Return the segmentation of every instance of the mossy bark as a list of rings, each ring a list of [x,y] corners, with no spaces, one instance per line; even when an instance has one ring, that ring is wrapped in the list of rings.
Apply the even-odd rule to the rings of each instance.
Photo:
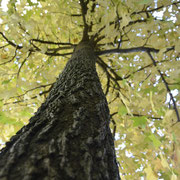
[[[81,43],[75,50],[72,56],[55,84],[46,100],[31,119],[28,125],[23,127],[16,135],[12,137],[0,154],[0,180],[120,180],[115,154],[113,140],[109,125],[110,117],[107,102],[103,92],[101,86],[95,67],[96,57],[92,47],[86,43]]]

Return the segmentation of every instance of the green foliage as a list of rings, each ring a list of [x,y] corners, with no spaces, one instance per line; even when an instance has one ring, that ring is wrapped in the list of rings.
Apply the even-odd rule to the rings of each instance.
[[[116,49],[129,49],[136,48],[136,50],[128,53],[111,53],[100,56],[102,62],[97,64],[97,68],[102,85],[108,101],[112,119],[116,124],[116,139],[115,143],[116,147],[117,157],[120,164],[120,170],[122,179],[138,179],[142,176],[148,180],[155,179],[169,179],[174,180],[178,179],[180,168],[180,122],[177,123],[177,113],[180,109],[180,70],[180,60],[179,56],[180,48],[180,33],[179,26],[180,22],[179,9],[179,2],[175,0],[132,0],[95,0],[88,3],[88,10],[85,16],[89,29],[88,36],[93,37],[97,43],[95,50],[100,51]],[[50,88],[72,54],[74,46],[82,39],[83,34],[84,22],[81,14],[81,8],[78,0],[39,0],[35,1],[27,0],[20,1],[10,0],[8,4],[8,11],[0,11],[0,97],[0,141],[5,142],[23,126],[46,98]],[[170,98],[168,91],[172,92],[173,98],[176,104],[176,113],[172,98]],[[150,56],[147,51],[142,50],[142,47],[149,48]],[[110,123],[113,130],[114,124]]]
[[[140,127],[145,128],[147,121],[146,117],[144,116],[140,117],[133,117],[130,119],[134,121],[133,124],[134,127]]]

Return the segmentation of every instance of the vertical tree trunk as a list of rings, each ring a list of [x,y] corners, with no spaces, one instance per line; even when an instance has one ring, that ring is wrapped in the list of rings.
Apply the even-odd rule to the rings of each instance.
[[[86,180],[118,180],[120,179],[115,156],[114,145],[112,135],[109,126],[109,111],[106,99],[103,93],[99,79],[96,70],[95,65],[96,57],[93,51],[93,48],[86,43],[80,43],[74,52],[46,100],[38,110],[36,114],[30,120],[29,124],[21,129],[7,144],[0,154],[0,180]]]

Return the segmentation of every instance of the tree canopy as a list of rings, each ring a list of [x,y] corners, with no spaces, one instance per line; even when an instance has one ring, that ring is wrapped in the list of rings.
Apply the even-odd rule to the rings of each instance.
[[[138,179],[145,176],[147,180],[155,179],[176,180],[180,171],[180,96],[179,92],[180,86],[180,16],[180,2],[175,0],[71,0],[9,0],[7,4],[7,9],[3,8],[5,1],[1,1],[0,18],[0,130],[0,138],[1,148],[23,125],[28,124],[28,120],[45,100],[53,84],[73,52],[74,47],[85,37],[92,39],[95,45],[95,52],[98,57],[97,68],[104,92],[108,101],[111,114],[111,127],[115,140],[117,158],[122,179]]]

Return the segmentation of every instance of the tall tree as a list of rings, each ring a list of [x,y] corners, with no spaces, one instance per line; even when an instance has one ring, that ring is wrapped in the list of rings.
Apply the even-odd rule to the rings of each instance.
[[[0,96],[1,100],[0,121],[2,147],[7,140],[6,147],[0,152],[0,179],[120,179],[114,150],[113,135],[115,140],[116,152],[122,179],[137,179],[141,176],[151,179],[178,179],[180,155],[179,150],[179,130],[180,126],[179,109],[179,51],[179,2],[174,0],[143,0],[139,1],[97,0],[53,0],[26,0],[22,1],[10,0],[7,9],[2,9],[0,19],[1,26],[0,33],[0,47],[1,55],[0,70],[1,78]],[[108,109],[106,97],[109,103],[110,113]],[[110,133],[109,122],[113,134]],[[17,134],[8,140],[18,130]],[[60,72],[59,78],[55,79]],[[19,130],[25,124],[23,128]]]
[[[95,69],[96,57],[89,43],[82,41],[76,48],[70,60],[54,85],[47,99],[41,106],[35,116],[31,118],[29,124],[21,129],[11,140],[1,152],[1,160],[0,164],[1,170],[0,178],[16,180],[23,179],[62,179],[66,180],[73,179],[94,179],[101,180],[110,179],[115,180],[119,179],[118,169],[115,157],[114,146],[112,135],[109,126],[110,117],[106,99],[103,93],[99,79]]]

